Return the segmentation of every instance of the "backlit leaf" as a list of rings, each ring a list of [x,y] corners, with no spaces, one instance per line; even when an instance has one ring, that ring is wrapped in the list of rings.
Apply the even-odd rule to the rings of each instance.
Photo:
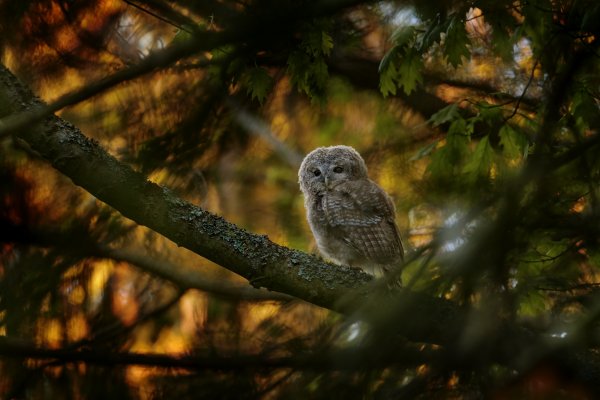
[[[457,103],[453,103],[443,108],[434,114],[430,117],[429,122],[434,126],[438,126],[447,122],[452,121],[460,117],[460,115]]]
[[[500,143],[503,149],[503,153],[507,158],[512,159],[517,159],[523,157],[527,154],[528,144],[527,138],[521,132],[517,131],[507,124],[505,124],[500,130],[499,134],[500,138]]]
[[[392,36],[392,41],[396,47],[404,47],[410,45],[415,36],[416,29],[412,26],[403,26],[395,31]]]
[[[456,67],[462,63],[464,58],[468,58],[470,53],[467,45],[469,42],[463,19],[456,14],[452,18],[446,32],[444,43],[444,52],[447,57],[448,62],[453,66]]]
[[[404,92],[408,95],[416,88],[418,84],[422,82],[422,76],[421,72],[423,68],[423,63],[419,54],[415,50],[410,50],[402,59],[398,69],[398,85],[403,87]]]
[[[486,136],[480,140],[476,147],[474,152],[465,165],[463,171],[468,182],[473,183],[481,179],[486,179],[489,175],[492,166],[493,154],[493,150],[489,142],[488,136]]]
[[[445,180],[450,179],[458,175],[461,170],[461,166],[466,153],[467,153],[469,141],[467,131],[467,123],[463,118],[458,118],[452,122],[447,135],[445,144],[433,152],[430,163],[428,166],[428,171],[432,178],[439,180]]]
[[[380,64],[380,90],[384,97],[390,94],[395,95],[396,93],[396,84],[394,80],[397,79],[397,71],[393,62],[388,58],[385,63],[385,66],[382,70],[381,67],[384,63]]]
[[[322,34],[322,40],[321,45],[322,53],[325,55],[329,55],[334,45],[333,43],[333,39],[327,32],[323,31]]]
[[[258,99],[259,102],[262,103],[271,89],[273,85],[273,79],[267,72],[264,68],[257,67],[252,69],[247,72],[246,84],[247,88],[247,93],[251,95],[252,99]]]

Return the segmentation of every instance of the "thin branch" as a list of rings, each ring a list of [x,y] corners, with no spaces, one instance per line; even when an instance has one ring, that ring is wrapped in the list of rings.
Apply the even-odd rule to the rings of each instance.
[[[175,265],[167,260],[149,256],[142,250],[136,250],[124,248],[115,248],[99,243],[82,226],[75,229],[71,227],[67,230],[46,230],[41,228],[34,230],[24,226],[17,225],[8,220],[0,218],[0,240],[4,242],[15,242],[47,247],[57,247],[69,254],[75,253],[76,257],[91,258],[104,258],[127,263],[175,284],[182,290],[195,289],[210,293],[224,298],[247,301],[277,301],[286,302],[297,300],[293,297],[285,294],[255,288],[247,285],[235,284],[221,280],[209,279],[200,268],[189,268],[182,265]],[[78,243],[77,248],[72,248],[73,240],[76,236]]]
[[[300,165],[303,157],[297,152],[278,139],[266,122],[253,115],[241,106],[241,105],[231,98],[227,98],[225,102],[230,108],[237,123],[249,133],[260,138],[265,142],[279,155],[281,159],[285,161],[292,167],[297,169]]]
[[[124,2],[133,7],[157,19],[177,28],[178,29],[190,34],[194,33],[192,31],[184,27],[179,25],[164,17],[156,13],[141,6],[130,0],[123,0]]]
[[[520,96],[517,98],[516,103],[513,110],[511,114],[504,118],[504,122],[506,122],[512,118],[516,115],[519,109],[521,103],[525,97],[526,94],[529,88],[533,81],[535,75],[535,71],[540,61],[539,59],[536,59],[531,71],[528,81],[525,86]]]
[[[172,307],[179,302],[181,298],[186,292],[185,290],[179,290],[173,297],[173,298],[163,304],[158,306],[153,309],[138,316],[132,324],[125,326],[119,321],[92,332],[93,336],[90,338],[85,338],[75,342],[67,344],[64,350],[74,350],[85,346],[89,346],[102,341],[106,341],[119,335],[123,335],[132,331],[142,323],[158,316],[167,311]]]
[[[188,268],[181,265],[175,265],[165,260],[160,260],[146,256],[140,251],[134,251],[122,248],[113,248],[102,246],[98,255],[118,261],[122,261],[139,267],[143,270],[151,273],[174,283],[183,289],[196,289],[230,299],[253,301],[276,301],[289,302],[297,299],[286,294],[269,291],[262,289],[257,289],[251,286],[235,284],[206,278],[205,273],[199,268]]]
[[[286,368],[302,369],[322,371],[364,370],[366,368],[383,368],[391,366],[415,366],[431,359],[437,352],[433,350],[421,350],[410,347],[396,348],[385,357],[378,358],[366,357],[362,358],[357,362],[357,355],[368,353],[368,349],[353,348],[302,355],[268,357],[261,354],[222,356],[213,354],[205,355],[182,355],[178,356],[152,353],[110,352],[101,352],[89,350],[53,349],[38,347],[31,343],[19,339],[3,336],[0,340],[0,356],[13,358],[24,359],[54,360],[53,365],[69,363],[81,363],[110,366],[123,365],[132,365],[171,368],[181,368],[193,370],[206,370],[237,371],[249,369],[255,370],[260,369],[268,370]]]
[[[583,283],[581,284],[571,285],[564,287],[544,287],[540,286],[536,287],[536,290],[544,291],[563,292],[568,292],[582,290],[586,291],[595,290],[600,288],[600,283]]]
[[[227,43],[229,38],[224,35],[209,32],[196,35],[194,40],[175,44],[152,53],[139,63],[100,80],[87,84],[81,88],[68,93],[46,106],[32,98],[28,104],[28,108],[0,120],[0,138],[12,134],[40,121],[65,107],[73,105],[93,97],[124,82],[137,78],[158,69],[166,67],[180,59],[187,57],[203,49],[209,49]]]

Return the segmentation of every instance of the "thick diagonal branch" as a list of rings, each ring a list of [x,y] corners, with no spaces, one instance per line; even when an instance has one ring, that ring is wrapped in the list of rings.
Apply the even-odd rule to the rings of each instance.
[[[348,312],[360,306],[382,311],[370,294],[372,287],[368,284],[372,278],[359,270],[325,263],[305,253],[275,244],[265,236],[253,234],[237,227],[221,218],[181,199],[169,190],[149,181],[141,174],[115,159],[96,142],[85,137],[75,126],[56,116],[49,116],[36,125],[20,131],[16,134],[73,182],[138,224],[146,226],[176,243],[246,278],[255,286],[291,295],[317,305],[341,312]],[[405,290],[398,294],[397,301],[421,316],[418,322],[399,326],[398,332],[419,341],[446,342],[457,336],[461,330],[461,311],[450,302]],[[42,106],[41,102],[5,68],[0,65],[0,112],[6,116],[7,111],[22,112]],[[188,287],[194,287],[193,281],[186,285],[178,271],[172,271],[174,281]],[[169,271],[162,271],[161,277],[169,279]]]

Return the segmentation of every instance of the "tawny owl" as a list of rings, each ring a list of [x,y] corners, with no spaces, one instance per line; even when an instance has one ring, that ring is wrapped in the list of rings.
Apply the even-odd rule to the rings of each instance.
[[[320,252],[335,263],[358,267],[368,273],[379,277],[396,265],[400,264],[403,258],[403,249],[398,229],[395,222],[395,208],[390,198],[384,190],[368,178],[365,162],[356,150],[348,146],[317,147],[304,158],[299,171],[299,184],[304,196],[307,218]]]

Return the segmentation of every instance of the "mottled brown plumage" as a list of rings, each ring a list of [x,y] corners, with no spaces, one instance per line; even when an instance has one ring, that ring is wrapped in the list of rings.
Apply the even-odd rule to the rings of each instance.
[[[392,267],[400,264],[403,258],[403,249],[398,229],[395,223],[395,209],[392,201],[382,188],[368,178],[366,166],[363,159],[352,147],[345,146],[318,147],[305,157],[299,171],[300,188],[304,195],[307,218],[320,252],[327,258],[336,263],[358,267],[375,276],[380,276]]]

